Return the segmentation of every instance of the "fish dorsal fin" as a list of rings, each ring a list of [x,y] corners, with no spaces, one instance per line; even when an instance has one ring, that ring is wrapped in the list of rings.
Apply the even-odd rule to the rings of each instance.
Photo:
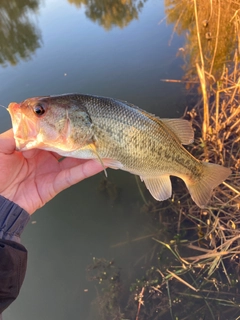
[[[191,122],[187,120],[183,119],[171,119],[167,118],[161,119],[147,112],[136,107],[134,108],[137,109],[137,110],[153,121],[157,123],[161,126],[165,125],[165,127],[173,133],[177,138],[180,142],[181,144],[186,145],[191,144],[194,140],[194,133]]]
[[[153,114],[149,113],[142,109],[126,101],[117,100],[121,103],[123,103],[131,108],[135,109],[143,114],[150,119],[156,122],[160,125],[164,124],[171,132],[173,132],[176,137],[177,137],[181,144],[186,145],[191,144],[194,140],[194,133],[191,122],[187,120],[183,119],[170,119],[164,118],[166,119],[161,119]]]
[[[161,201],[165,200],[171,197],[172,193],[172,188],[171,181],[169,175],[162,175],[160,176],[155,178],[151,178],[141,177],[141,180],[144,181],[145,184],[147,188],[151,194],[156,200]]]
[[[164,126],[168,131],[176,137],[181,144],[186,145],[191,144],[194,140],[194,133],[191,122],[188,121],[184,119],[169,119],[167,118],[161,119],[153,115],[146,113],[148,112],[143,112],[143,114],[160,125],[160,126]]]
[[[161,119],[161,120],[171,131],[175,133],[175,134],[178,138],[182,144],[187,145],[193,142],[194,140],[194,133],[191,122],[188,121],[184,119]]]

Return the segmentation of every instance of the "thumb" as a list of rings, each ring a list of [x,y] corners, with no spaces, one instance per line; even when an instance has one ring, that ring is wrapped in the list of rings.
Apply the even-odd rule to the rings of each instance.
[[[79,182],[100,172],[104,169],[102,165],[98,161],[94,160],[89,160],[81,164],[76,166],[68,169],[62,170],[58,175],[55,180],[54,185],[54,189],[56,193],[58,193],[67,188]]]
[[[14,139],[13,130],[11,129],[1,134],[0,135],[0,152],[7,154],[10,154],[14,152],[16,147],[15,141]]]

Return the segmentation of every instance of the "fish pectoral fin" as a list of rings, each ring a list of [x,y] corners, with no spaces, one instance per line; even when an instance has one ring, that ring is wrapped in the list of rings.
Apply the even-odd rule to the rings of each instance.
[[[193,142],[194,140],[194,133],[191,122],[187,120],[183,119],[161,119],[161,120],[178,138],[183,145],[187,145]]]
[[[117,169],[121,169],[123,168],[123,164],[117,160],[108,158],[103,158],[105,159],[102,159],[104,165],[107,167],[117,170]]]
[[[161,201],[165,200],[171,197],[172,193],[172,187],[170,177],[169,175],[161,175],[161,176],[153,178],[140,177],[142,181],[144,181],[145,184],[147,188],[151,194],[156,200]]]
[[[104,170],[104,172],[107,179],[107,173],[106,168],[100,156],[97,151],[96,146],[94,143],[92,143],[87,146],[93,153],[94,153],[101,164]]]

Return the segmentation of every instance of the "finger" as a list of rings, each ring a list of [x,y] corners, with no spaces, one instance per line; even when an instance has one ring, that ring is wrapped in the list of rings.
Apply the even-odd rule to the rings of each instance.
[[[29,159],[33,158],[41,151],[38,149],[30,149],[32,150],[23,151],[22,154],[24,157],[24,158]]]
[[[95,160],[89,160],[82,164],[69,169],[66,169],[60,172],[57,177],[54,183],[54,189],[56,193],[58,193],[67,188],[79,182],[100,172],[104,170],[103,169],[102,164]]]
[[[64,159],[64,157],[55,152],[51,152],[52,155],[59,161],[61,159],[65,160]]]
[[[10,154],[14,152],[16,148],[15,140],[14,139],[13,130],[11,129],[1,134],[0,135],[0,152],[7,154]]]
[[[80,159],[76,158],[66,157],[67,158],[63,158],[59,163],[61,171],[62,170],[69,169],[74,167],[79,166],[85,163],[86,162],[91,161],[88,159]]]
[[[24,151],[22,152],[23,156],[27,159],[30,159],[35,157],[40,153],[45,155],[45,157],[49,156],[49,155],[53,157],[57,160],[59,160],[63,157],[58,154],[54,152],[38,149],[32,149],[30,150]]]

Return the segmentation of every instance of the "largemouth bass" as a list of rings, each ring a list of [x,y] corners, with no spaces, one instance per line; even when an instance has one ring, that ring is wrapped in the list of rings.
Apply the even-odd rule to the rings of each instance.
[[[64,157],[70,157],[99,160],[107,167],[124,170],[134,174],[139,175],[154,198],[160,201],[167,199],[172,195],[171,175],[181,178],[185,183],[190,193],[192,198],[199,207],[204,207],[208,203],[213,189],[226,179],[231,172],[228,168],[218,165],[199,161],[194,157],[182,146],[193,142],[194,135],[191,123],[182,119],[161,119],[129,103],[110,98],[78,94],[65,94],[67,95],[38,97],[30,98],[20,103],[11,103],[8,107],[11,116],[16,147],[20,151],[36,148],[53,151]]]

